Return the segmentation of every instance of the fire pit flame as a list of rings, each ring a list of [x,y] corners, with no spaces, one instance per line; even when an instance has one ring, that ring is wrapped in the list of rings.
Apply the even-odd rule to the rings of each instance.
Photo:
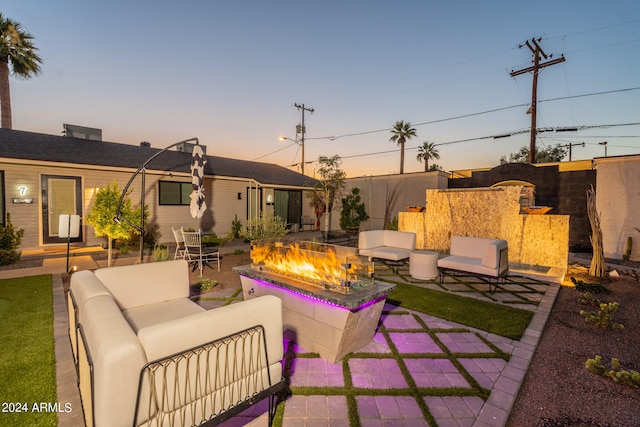
[[[288,245],[276,244],[278,245],[254,243],[251,248],[252,267],[289,277],[332,290],[344,293],[348,293],[354,286],[362,287],[367,285],[361,280],[362,276],[370,278],[368,282],[372,282],[373,266],[368,264],[365,257],[356,256],[354,248],[342,248],[348,251],[346,256],[338,256],[335,246],[301,242],[305,247],[296,242]],[[355,263],[351,258],[356,258]]]

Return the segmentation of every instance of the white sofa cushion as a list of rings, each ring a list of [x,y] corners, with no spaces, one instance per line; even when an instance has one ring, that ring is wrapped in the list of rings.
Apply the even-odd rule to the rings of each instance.
[[[94,414],[97,427],[102,427],[131,425],[135,408],[139,375],[141,369],[147,361],[142,347],[134,332],[123,316],[118,306],[110,296],[100,295],[87,300],[85,304],[82,325],[84,332],[87,346],[93,361],[94,383]]]
[[[122,311],[122,313],[136,333],[141,329],[148,326],[170,321],[195,314],[205,311],[205,309],[187,298],[174,299],[176,300],[167,301],[135,307]]]
[[[263,296],[246,301],[202,312],[191,316],[180,318],[168,323],[152,325],[138,330],[138,337],[149,360],[155,360],[237,332],[237,331],[261,324],[265,327],[267,338],[267,350],[272,361],[279,361],[283,358],[282,325],[282,304],[279,298],[272,296]]]
[[[384,246],[384,234],[385,230],[368,230],[370,231],[360,232],[358,238],[358,247],[361,251],[364,249],[369,249]]]
[[[450,255],[477,258],[481,258],[485,255],[485,250],[488,244],[494,241],[494,239],[463,236],[452,236],[451,238]]]
[[[508,244],[506,240],[460,236],[452,236],[451,240],[450,255],[438,260],[437,267],[464,271],[472,273],[480,274],[498,277],[508,269],[508,257],[505,251],[501,261],[501,251],[508,249]]]
[[[482,259],[480,258],[465,257],[459,256],[448,256],[438,260],[437,263],[438,267],[468,272],[478,274],[496,276],[496,268],[489,268],[482,265]]]
[[[83,309],[86,302],[89,299],[97,296],[104,295],[111,297],[111,294],[101,281],[89,270],[75,272],[71,277],[70,284],[70,289],[78,311],[78,319],[81,323]]]
[[[122,310],[145,305],[181,298],[189,298],[189,274],[187,261],[183,260],[168,261],[106,268],[102,268],[95,271],[95,275],[107,287]]]
[[[406,232],[391,230],[384,230],[384,246],[398,248],[407,249],[408,251],[415,250],[416,240],[416,234],[412,232]]]
[[[389,260],[396,261],[402,260],[408,258],[410,255],[410,250],[392,247],[387,247],[383,246],[364,251],[369,253],[360,253],[363,255],[375,258],[381,258]]]
[[[482,265],[489,268],[496,269],[499,267],[500,259],[500,254],[502,250],[507,249],[507,240],[493,240],[486,245],[482,260]]]
[[[360,255],[397,261],[408,258],[412,250],[415,250],[416,240],[416,235],[412,232],[404,232],[392,230],[370,230],[359,233],[358,249]]]
[[[171,368],[166,371],[156,371],[154,375],[157,393],[161,393],[159,388],[164,381],[173,386],[167,390],[165,413],[178,408],[185,408],[190,401],[202,399],[205,392],[197,385],[207,383],[216,384],[219,390],[212,395],[212,400],[207,400],[207,406],[211,405],[216,413],[233,405],[258,391],[257,387],[269,387],[267,372],[273,385],[282,378],[283,339],[282,308],[280,299],[274,296],[263,296],[257,298],[156,325],[145,327],[138,332],[138,336],[149,360],[153,361],[172,355],[208,342],[235,334],[240,331],[259,325],[264,326],[267,351],[265,356],[262,340],[254,339],[235,348],[235,353],[229,353],[226,349],[201,352],[189,362],[189,381],[184,380],[187,363],[181,359],[178,369]],[[270,365],[255,373],[256,378],[247,375],[247,368],[265,360],[266,355],[269,359]],[[190,411],[181,411],[187,419],[188,425],[200,423],[199,414],[195,414],[196,419],[190,420]],[[181,376],[181,380],[175,381],[176,372]],[[205,380],[205,376],[208,371],[209,377]],[[258,353],[263,356],[258,359]]]

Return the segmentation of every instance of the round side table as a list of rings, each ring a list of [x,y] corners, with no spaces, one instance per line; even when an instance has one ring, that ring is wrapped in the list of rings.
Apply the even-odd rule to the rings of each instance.
[[[409,259],[409,272],[412,277],[417,279],[428,280],[435,279],[439,275],[437,267],[438,253],[439,252],[419,250],[421,251],[411,251]]]

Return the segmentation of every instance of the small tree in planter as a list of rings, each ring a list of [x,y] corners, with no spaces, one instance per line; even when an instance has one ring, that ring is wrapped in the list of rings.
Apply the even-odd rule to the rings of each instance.
[[[368,220],[369,217],[365,209],[365,204],[361,201],[360,190],[358,187],[354,187],[348,195],[342,199],[342,209],[340,219],[340,227],[348,233],[354,235],[358,233],[361,223]]]
[[[313,204],[316,215],[317,223],[317,229],[319,229],[320,217],[325,214],[324,223],[324,229],[323,233],[325,240],[329,238],[329,233],[331,218],[331,213],[334,206],[334,202],[341,192],[345,185],[346,173],[340,167],[342,163],[342,159],[337,154],[331,157],[321,156],[318,159],[319,168],[317,171],[319,178],[319,182],[307,195]]]
[[[97,191],[95,201],[91,212],[86,218],[87,223],[93,226],[95,231],[95,236],[107,236],[108,244],[108,260],[107,265],[110,267],[112,263],[112,241],[119,238],[122,239],[126,238],[133,229],[127,222],[135,223],[140,217],[140,208],[133,210],[131,205],[131,201],[127,196],[124,200],[120,212],[120,216],[125,220],[118,222],[113,221],[116,215],[117,206],[120,198],[120,191],[115,181],[112,188],[108,183],[106,188],[102,188]]]

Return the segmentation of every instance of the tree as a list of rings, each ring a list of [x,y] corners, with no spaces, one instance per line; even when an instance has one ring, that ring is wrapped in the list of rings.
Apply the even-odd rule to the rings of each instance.
[[[123,201],[120,212],[120,216],[123,220],[118,222],[114,221],[121,193],[115,181],[112,186],[108,183],[106,188],[101,188],[97,191],[95,201],[93,205],[91,213],[86,218],[86,222],[94,227],[96,236],[107,236],[108,244],[108,262],[107,264],[110,268],[112,257],[112,241],[115,239],[128,237],[132,230],[136,230],[129,223],[135,224],[140,218],[140,207],[133,211],[131,205],[131,201],[127,196]]]
[[[434,143],[429,143],[428,141],[424,141],[422,146],[418,147],[418,153],[416,157],[418,161],[422,162],[424,159],[425,165],[425,172],[429,171],[429,160],[433,159],[440,160],[440,155]]]
[[[11,129],[12,125],[11,99],[10,94],[9,73],[9,63],[15,77],[28,78],[40,74],[40,69],[41,59],[36,52],[37,48],[33,44],[33,36],[23,29],[20,23],[6,17],[0,12],[0,97],[1,119],[1,127]]]
[[[536,163],[559,162],[566,157],[567,150],[559,144],[555,146],[549,146],[542,150],[536,150]],[[506,156],[500,157],[500,164],[513,163],[528,163],[529,159],[529,147],[523,145],[517,153],[510,153],[508,160]]]
[[[416,129],[412,127],[410,122],[404,122],[402,119],[401,121],[397,121],[391,131],[392,135],[389,141],[396,143],[400,146],[401,150],[400,167],[400,174],[404,174],[404,154],[405,142],[413,137],[417,136]]]
[[[342,209],[340,217],[340,227],[349,233],[357,233],[361,223],[368,220],[370,216],[366,213],[365,204],[361,201],[360,190],[358,187],[354,187],[348,195],[342,199]]]
[[[320,216],[325,214],[325,238],[327,240],[330,226],[330,216],[335,200],[345,185],[346,173],[340,167],[342,163],[342,159],[337,154],[332,157],[321,156],[317,159],[320,166],[317,172],[319,176],[319,182],[315,188],[306,196],[311,199],[316,213],[317,226],[319,229],[319,224]]]

